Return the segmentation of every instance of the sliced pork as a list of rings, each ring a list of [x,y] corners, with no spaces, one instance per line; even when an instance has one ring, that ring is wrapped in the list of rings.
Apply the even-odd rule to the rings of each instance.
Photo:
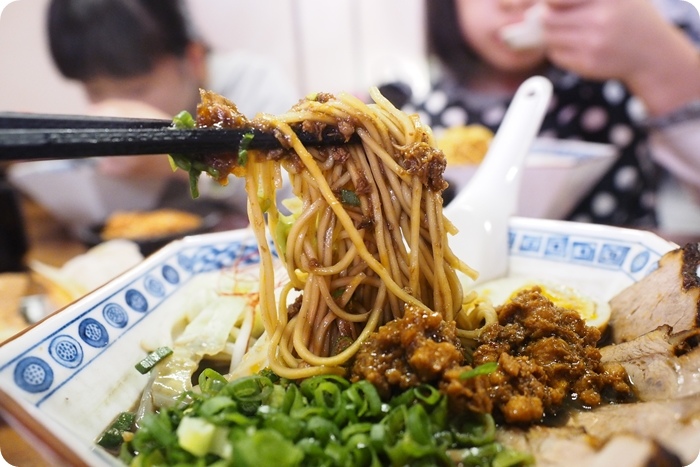
[[[534,426],[528,430],[509,429],[499,430],[498,440],[504,444],[518,450],[530,452],[534,456],[537,467],[605,467],[614,466],[637,467],[657,466],[674,467],[684,465],[678,456],[653,439],[630,433],[615,434],[605,440],[588,434],[584,428],[571,426],[557,427]]]
[[[570,428],[582,429],[587,433],[594,433],[597,439],[605,440],[621,434],[631,434],[660,443],[664,448],[678,456],[683,465],[688,465],[697,458],[700,451],[700,394],[677,399],[661,401],[640,402],[632,404],[606,405],[590,411],[574,411],[566,425]],[[621,463],[617,465],[628,465]]]
[[[633,384],[637,397],[642,401],[674,399],[700,393],[700,348],[694,347],[700,328],[673,334],[671,326],[661,326],[655,330],[632,340],[619,344],[608,345],[600,349],[602,364],[619,364],[623,366]]]
[[[671,325],[675,333],[700,327],[700,279],[697,274],[700,263],[700,252],[697,243],[691,243],[682,248],[676,249],[666,254],[660,259],[658,268],[648,276],[624,290],[610,300],[611,312],[610,323],[613,341],[617,343],[631,340],[664,325]]]

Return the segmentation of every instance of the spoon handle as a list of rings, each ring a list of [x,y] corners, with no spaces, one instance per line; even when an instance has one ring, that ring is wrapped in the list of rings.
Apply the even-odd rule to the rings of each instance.
[[[445,214],[460,231],[451,244],[454,253],[477,271],[481,282],[506,275],[508,268],[508,225],[510,217],[515,214],[517,208],[524,161],[539,130],[552,94],[552,83],[544,77],[536,76],[530,78],[520,85],[512,101],[481,165],[468,184],[445,209]]]
[[[542,76],[534,76],[525,81],[518,89],[490,145],[485,158],[468,184],[456,197],[451,204],[459,205],[498,202],[500,212],[507,212],[508,216],[514,215],[517,207],[520,182],[525,159],[538,132],[551,97],[552,83]],[[494,199],[482,199],[483,195]]]

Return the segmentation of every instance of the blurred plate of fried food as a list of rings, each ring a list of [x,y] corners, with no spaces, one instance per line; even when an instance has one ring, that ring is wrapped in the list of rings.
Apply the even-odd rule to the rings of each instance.
[[[449,166],[476,165],[480,164],[484,157],[495,134],[485,126],[473,124],[473,125],[456,126],[446,129],[438,140],[438,146],[444,153]]]
[[[105,222],[93,225],[79,231],[78,236],[87,246],[93,246],[103,242],[118,239],[125,239],[135,242],[139,247],[142,254],[146,257],[166,244],[183,237],[211,231],[221,221],[221,213],[213,209],[206,209],[206,203],[202,203],[201,208],[194,212],[188,210],[172,208],[164,208],[147,211],[117,211],[108,216]]]
[[[616,146],[607,144],[539,137],[535,140],[527,157],[523,175],[517,215],[523,217],[558,219],[564,219],[574,209],[577,204],[595,185],[619,156]],[[447,165],[444,176],[450,185],[452,196],[445,196],[447,204],[457,191],[461,190],[467,184],[478,168],[486,154],[493,135],[489,129],[479,125],[469,125],[447,129],[438,140],[438,145],[445,154]],[[495,196],[499,187],[494,187]]]

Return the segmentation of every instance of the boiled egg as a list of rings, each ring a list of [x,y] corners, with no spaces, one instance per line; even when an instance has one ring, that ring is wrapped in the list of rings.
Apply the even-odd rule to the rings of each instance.
[[[509,277],[489,281],[474,287],[474,291],[478,293],[481,298],[489,300],[495,307],[505,304],[521,291],[537,286],[541,288],[542,294],[557,306],[578,312],[588,326],[594,326],[603,331],[606,327],[610,318],[611,310],[606,300],[590,296],[570,286],[548,280],[542,280],[524,277]]]

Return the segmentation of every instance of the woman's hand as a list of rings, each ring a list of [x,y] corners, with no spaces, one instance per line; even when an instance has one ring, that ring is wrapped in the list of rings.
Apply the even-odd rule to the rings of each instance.
[[[543,0],[545,7],[542,19],[548,56],[555,65],[592,79],[620,79],[645,102],[650,113],[663,114],[693,99],[700,98],[700,55],[695,47],[683,33],[664,19],[650,0]]]

